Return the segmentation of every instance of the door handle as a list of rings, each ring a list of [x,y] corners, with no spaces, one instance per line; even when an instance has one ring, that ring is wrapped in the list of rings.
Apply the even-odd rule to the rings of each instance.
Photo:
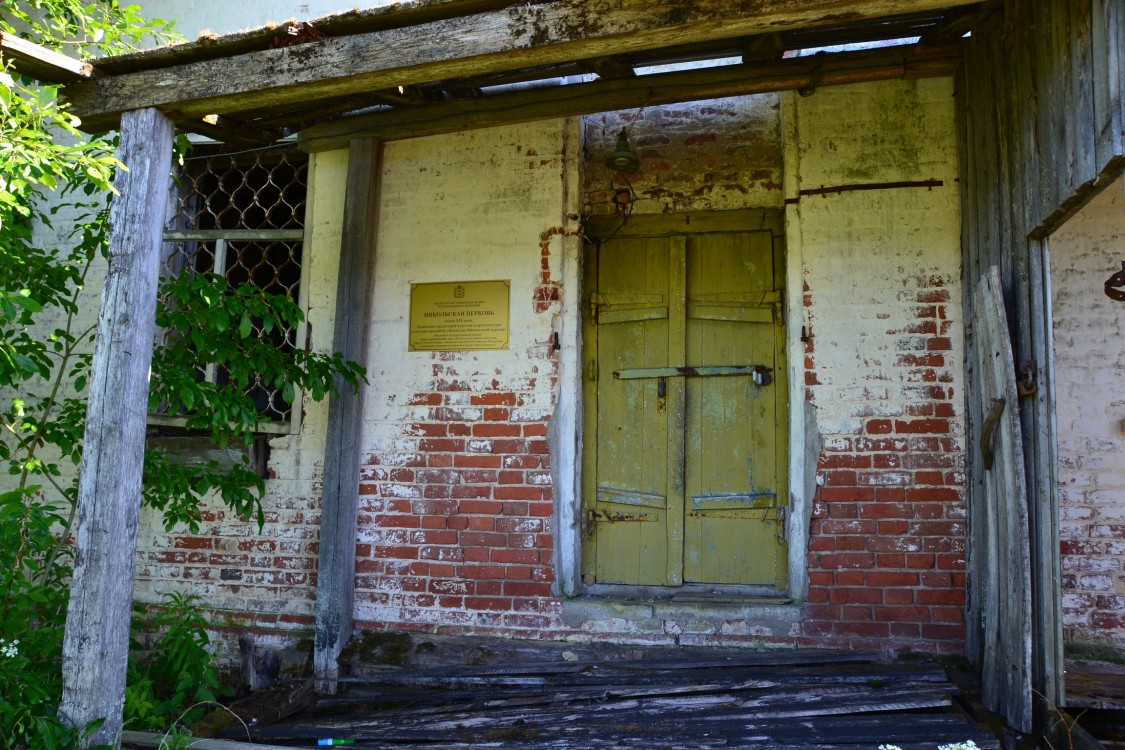
[[[764,365],[757,365],[697,366],[654,368],[638,368],[618,370],[613,373],[615,379],[623,380],[680,377],[699,377],[740,376],[751,375],[756,385],[769,385],[772,381],[772,368]]]

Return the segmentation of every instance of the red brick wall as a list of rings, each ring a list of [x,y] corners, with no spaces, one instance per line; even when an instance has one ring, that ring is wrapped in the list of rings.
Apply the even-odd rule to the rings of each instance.
[[[379,627],[384,624],[423,627],[433,623],[485,630],[503,629],[536,630],[557,627],[551,588],[554,577],[551,525],[553,502],[546,417],[524,408],[535,402],[535,389],[552,386],[553,377],[526,379],[521,390],[502,389],[498,380],[482,390],[459,378],[454,364],[434,364],[434,390],[414,394],[409,405],[420,409],[421,419],[409,425],[408,436],[399,444],[412,450],[387,456],[372,456],[362,476],[359,528],[371,538],[357,547],[357,597],[363,601],[363,624]]]
[[[963,451],[955,433],[959,431],[958,391],[952,386],[960,363],[952,355],[951,295],[942,276],[906,278],[908,293],[897,298],[911,305],[914,319],[903,325],[889,324],[886,331],[897,353],[890,367],[907,386],[911,401],[890,409],[900,414],[862,419],[859,433],[828,436],[817,463],[817,489],[810,532],[808,561],[810,588],[802,634],[823,639],[842,639],[854,647],[877,647],[895,643],[924,650],[962,652],[964,635],[965,573],[965,527]],[[814,404],[825,396],[817,363],[815,326],[805,346],[806,398]],[[814,295],[806,284],[804,304],[814,318]]]

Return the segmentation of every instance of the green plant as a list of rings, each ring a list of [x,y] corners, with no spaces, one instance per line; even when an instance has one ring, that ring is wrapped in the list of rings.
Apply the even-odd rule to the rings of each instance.
[[[125,719],[138,726],[155,729],[173,726],[177,723],[190,723],[202,716],[203,706],[218,699],[219,678],[212,666],[212,656],[207,628],[208,624],[199,607],[201,601],[198,596],[170,593],[165,595],[162,605],[156,609],[150,621],[139,621],[144,630],[159,634],[151,649],[134,648],[131,653],[128,685],[126,689]]]
[[[91,728],[71,729],[56,716],[61,689],[61,647],[70,563],[68,540],[75,515],[77,468],[81,455],[93,328],[80,315],[86,281],[106,250],[108,208],[114,172],[120,167],[112,138],[88,139],[57,98],[58,89],[20,76],[0,55],[0,462],[11,476],[0,497],[0,746],[18,749],[84,746]],[[301,311],[288,299],[228,286],[219,277],[182,275],[166,283],[162,291],[161,325],[169,331],[168,344],[154,354],[153,398],[197,415],[191,425],[222,445],[244,446],[258,425],[258,415],[243,386],[251,378],[267,378],[291,399],[298,389],[321,398],[339,381],[355,386],[363,376],[363,369],[338,357],[298,352],[287,355],[269,346],[269,329],[300,319]],[[146,36],[162,42],[171,35],[168,22],[142,20],[138,7],[84,0],[0,0],[0,30],[79,57],[126,51]],[[146,454],[144,502],[162,512],[165,524],[198,527],[200,498],[213,492],[241,517],[262,519],[263,483],[245,460],[226,472],[216,464],[184,464],[169,452]],[[157,649],[158,659],[129,687],[139,716],[146,721],[214,692],[202,665],[206,633],[163,622],[175,636]],[[227,385],[203,384],[186,375],[210,363],[233,373]],[[54,230],[56,221],[77,227],[67,234]]]
[[[0,638],[0,746],[15,749],[33,747],[51,750],[83,746],[101,723],[97,722],[76,731],[56,718],[58,699],[61,690],[61,637],[67,596],[66,579],[69,574],[69,557],[65,548],[60,549],[55,531],[66,519],[53,504],[36,501],[39,486],[31,486],[0,494],[0,633],[19,635]]]
[[[271,339],[272,332],[297,326],[304,318],[300,307],[286,295],[268,293],[251,286],[231,287],[223,277],[210,273],[177,275],[162,282],[156,323],[165,330],[165,343],[154,350],[152,369],[154,375],[149,397],[150,407],[187,415],[186,428],[206,433],[216,446],[247,446],[261,418],[250,392],[260,382],[280,390],[287,402],[292,402],[299,387],[317,401],[333,390],[336,377],[355,388],[364,377],[364,368],[337,355],[283,350]],[[185,522],[194,532],[199,522],[199,497],[214,490],[226,506],[245,519],[256,517],[261,526],[264,485],[245,458],[226,471],[215,462],[184,464],[165,451],[146,451],[145,478],[145,502],[163,513],[166,527]],[[195,375],[202,364],[212,364],[227,374],[222,383],[200,379]]]

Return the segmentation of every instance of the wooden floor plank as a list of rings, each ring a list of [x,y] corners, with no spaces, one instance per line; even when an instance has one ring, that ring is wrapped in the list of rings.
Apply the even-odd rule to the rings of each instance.
[[[905,750],[931,750],[939,744],[972,739],[982,750],[999,749],[998,741],[962,715],[948,710],[956,688],[940,665],[932,662],[886,664],[868,654],[791,652],[712,654],[697,658],[674,653],[645,659],[522,662],[445,668],[433,666],[365,671],[350,684],[350,692],[276,725],[252,728],[256,740],[286,745],[307,745],[324,736],[355,739],[354,749],[457,750],[464,748],[595,750],[614,748],[705,750],[709,748],[767,747],[776,750],[855,750],[893,743]]]

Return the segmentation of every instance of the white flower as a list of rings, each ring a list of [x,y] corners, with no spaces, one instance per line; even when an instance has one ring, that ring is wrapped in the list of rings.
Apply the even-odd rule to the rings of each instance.
[[[18,654],[18,648],[19,640],[15,639],[9,642],[4,639],[0,639],[0,656],[7,658],[15,658]]]

